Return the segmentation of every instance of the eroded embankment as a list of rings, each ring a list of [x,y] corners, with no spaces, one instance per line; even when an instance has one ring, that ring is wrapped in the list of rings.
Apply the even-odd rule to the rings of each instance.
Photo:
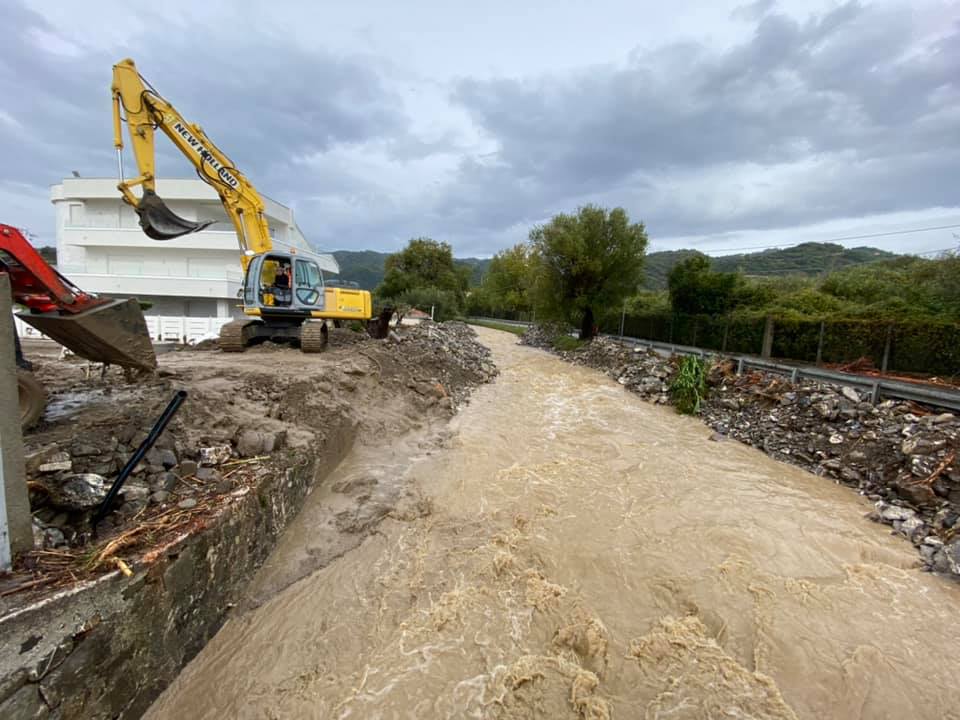
[[[718,432],[714,440],[732,438],[761,449],[775,459],[797,465],[857,490],[876,503],[872,519],[894,526],[893,531],[914,543],[926,567],[960,579],[960,418],[906,401],[886,401],[874,406],[855,388],[805,380],[793,383],[782,376],[756,371],[737,377],[732,361],[715,361],[709,376],[710,392],[700,415],[706,424]],[[674,360],[649,351],[623,346],[611,338],[598,338],[578,350],[556,353],[567,361],[599,369],[645,399],[661,404],[670,404],[669,385],[676,368]],[[552,350],[553,332],[535,327],[520,342]]]
[[[37,549],[18,559],[15,575],[3,579],[0,625],[0,717],[137,717],[216,631],[307,496],[355,444],[369,449],[432,423],[443,424],[476,386],[496,374],[486,351],[463,324],[427,324],[384,343],[343,331],[334,333],[331,351],[317,357],[267,345],[240,355],[186,351],[162,355],[159,377],[137,386],[122,385],[115,376],[87,381],[80,365],[49,358],[38,370],[54,393],[46,422],[26,437]],[[175,390],[187,389],[187,403],[125,488],[124,497],[93,537],[89,531],[90,510]],[[339,532],[351,547],[387,513],[359,488],[341,499]]]

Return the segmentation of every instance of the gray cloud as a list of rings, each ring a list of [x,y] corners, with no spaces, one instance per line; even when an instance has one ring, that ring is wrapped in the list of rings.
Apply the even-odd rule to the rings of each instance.
[[[525,216],[545,214],[558,202],[596,192],[607,198],[620,197],[634,214],[650,219],[655,232],[670,234],[782,224],[802,216],[808,221],[867,212],[903,210],[955,203],[947,189],[958,155],[949,139],[956,124],[960,36],[955,25],[947,36],[924,44],[912,35],[909,7],[881,8],[849,2],[826,14],[803,22],[772,12],[761,17],[750,40],[720,54],[689,42],[634,56],[628,67],[591,68],[571,77],[460,81],[453,96],[499,146],[498,163],[483,165],[468,161],[461,166],[461,186],[487,197],[470,220],[503,224]],[[769,190],[784,197],[782,212],[732,213],[720,228],[707,213],[676,215],[668,202],[662,208],[642,204],[646,186],[656,186],[658,176],[731,164],[751,164],[762,168],[826,155],[846,156],[849,163],[813,187],[774,187]],[[452,206],[463,191],[453,188],[447,201]]]
[[[771,0],[757,0],[732,11],[741,32],[722,50],[696,39],[637,49],[608,63],[546,75],[466,76],[449,85],[408,71],[401,57],[339,52],[298,44],[274,28],[223,24],[186,29],[154,12],[126,45],[88,42],[88,33],[73,35],[13,1],[0,4],[7,39],[0,64],[0,131],[0,201],[20,217],[0,220],[30,225],[48,241],[54,227],[45,187],[76,169],[84,175],[114,175],[109,98],[110,67],[125,55],[133,55],[141,70],[191,121],[198,122],[265,194],[294,207],[306,236],[323,247],[395,249],[411,236],[428,235],[451,241],[459,254],[489,254],[524,237],[529,225],[588,201],[625,207],[657,237],[784,227],[840,218],[957,205],[953,181],[960,154],[952,142],[960,116],[960,24],[926,28],[911,3],[866,5],[852,0],[810,17],[790,16]],[[189,176],[191,168],[172,148],[160,143],[159,173]]]

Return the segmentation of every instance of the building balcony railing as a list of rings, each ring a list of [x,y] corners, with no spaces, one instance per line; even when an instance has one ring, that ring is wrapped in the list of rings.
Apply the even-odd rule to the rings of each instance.
[[[102,294],[139,297],[150,296],[162,296],[194,298],[236,299],[242,288],[242,276],[239,270],[225,270],[219,273],[209,272],[192,275],[137,272],[111,273],[81,266],[60,266],[58,270],[86,291]]]
[[[186,273],[170,268],[165,268],[161,266],[144,268],[133,265],[121,268],[106,268],[101,264],[94,265],[86,264],[62,264],[57,266],[57,270],[69,278],[75,275],[92,275],[123,278],[144,278],[174,280],[194,280],[198,279],[215,280],[222,280],[239,283],[243,283],[243,272],[238,268],[189,268]]]

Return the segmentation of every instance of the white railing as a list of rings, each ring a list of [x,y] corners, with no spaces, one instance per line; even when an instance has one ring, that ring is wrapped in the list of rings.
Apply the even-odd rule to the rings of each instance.
[[[149,335],[154,342],[193,343],[206,338],[217,337],[222,326],[234,319],[227,317],[144,316],[145,317]],[[32,326],[15,316],[14,322],[17,333],[22,339],[42,339],[46,337]]]
[[[73,275],[91,275],[112,276],[123,279],[128,277],[187,280],[225,280],[229,282],[243,283],[243,271],[238,268],[190,268],[185,275],[182,270],[155,265],[147,268],[139,267],[134,264],[125,265],[122,270],[111,270],[103,264],[90,264],[75,263],[58,265],[58,271],[69,277]]]

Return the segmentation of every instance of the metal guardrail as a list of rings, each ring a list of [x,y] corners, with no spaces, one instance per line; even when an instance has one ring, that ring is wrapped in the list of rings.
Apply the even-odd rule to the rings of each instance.
[[[960,391],[944,388],[841,372],[808,365],[779,363],[755,356],[745,355],[723,354],[737,361],[737,371],[740,375],[746,368],[755,368],[788,376],[794,381],[804,378],[853,387],[870,393],[871,401],[874,405],[882,399],[908,400],[954,411],[960,412]],[[716,351],[697,347],[658,342],[626,336],[606,335],[627,345],[643,347],[672,354],[697,355],[701,357],[722,354]],[[499,320],[489,318],[474,318],[478,320],[521,326],[530,326],[529,322]]]

